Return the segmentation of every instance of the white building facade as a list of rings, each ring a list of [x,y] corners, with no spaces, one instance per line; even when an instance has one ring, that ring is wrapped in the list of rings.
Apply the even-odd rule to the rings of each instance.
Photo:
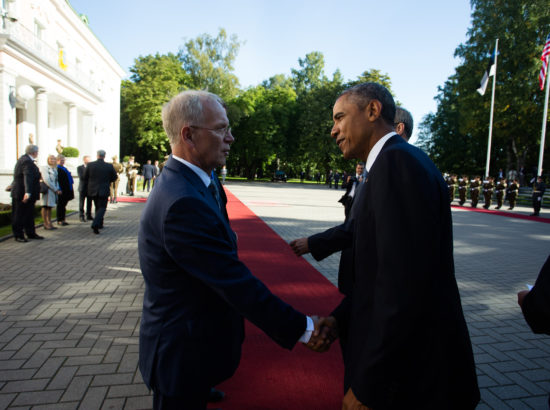
[[[24,152],[26,146],[32,143],[39,146],[38,165],[46,165],[47,154],[57,154],[55,148],[59,139],[63,147],[75,147],[80,151],[79,159],[69,160],[70,169],[80,163],[82,155],[90,155],[94,160],[97,149],[104,149],[108,156],[119,155],[120,137],[120,85],[125,72],[90,30],[85,16],[79,16],[72,8],[68,0],[0,0],[1,11],[0,34],[0,202],[9,203],[9,195],[2,189],[10,183],[16,161]]]

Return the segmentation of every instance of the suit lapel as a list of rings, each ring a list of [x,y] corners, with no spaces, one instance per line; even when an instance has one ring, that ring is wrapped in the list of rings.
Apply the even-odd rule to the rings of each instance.
[[[182,174],[187,181],[195,188],[204,199],[207,204],[216,214],[223,224],[234,247],[237,249],[236,236],[234,232],[229,226],[229,222],[223,214],[211,193],[197,174],[187,166],[171,156],[165,166]]]

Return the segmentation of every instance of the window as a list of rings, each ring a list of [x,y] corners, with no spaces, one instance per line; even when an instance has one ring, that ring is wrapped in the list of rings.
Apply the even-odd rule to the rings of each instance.
[[[42,40],[44,39],[44,27],[39,21],[35,20],[34,25],[34,33],[36,37]]]

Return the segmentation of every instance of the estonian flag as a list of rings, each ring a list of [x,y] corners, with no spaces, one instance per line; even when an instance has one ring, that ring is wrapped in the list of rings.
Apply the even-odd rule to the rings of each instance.
[[[479,87],[477,91],[480,95],[484,95],[486,90],[489,79],[490,76],[494,76],[496,72],[496,68],[494,52],[493,53],[490,58],[486,71],[485,71]]]

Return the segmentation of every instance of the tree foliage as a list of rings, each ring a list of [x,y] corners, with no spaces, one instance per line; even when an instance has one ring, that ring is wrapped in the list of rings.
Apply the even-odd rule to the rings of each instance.
[[[427,150],[441,170],[481,174],[485,172],[492,80],[484,97],[475,92],[486,68],[497,38],[499,43],[491,157],[491,170],[518,168],[523,164],[528,168],[537,163],[544,95],[538,87],[538,74],[540,70],[540,57],[545,38],[550,28],[550,11],[547,0],[514,1],[498,0],[472,0],[472,19],[467,41],[456,48],[455,55],[462,59],[455,72],[439,90],[436,100],[438,104],[437,112],[429,115],[422,121],[419,143]]]

